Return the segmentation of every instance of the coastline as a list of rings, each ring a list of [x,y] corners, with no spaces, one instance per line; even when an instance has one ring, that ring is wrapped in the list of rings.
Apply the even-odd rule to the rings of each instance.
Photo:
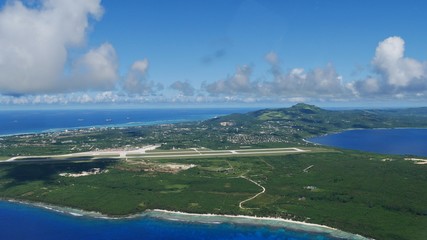
[[[348,233],[338,229],[323,225],[273,217],[263,217],[244,215],[212,214],[206,213],[207,214],[188,213],[184,212],[158,209],[154,209],[146,210],[141,213],[122,216],[111,216],[99,212],[89,211],[68,207],[64,207],[37,202],[33,202],[9,199],[0,199],[0,201],[27,205],[75,217],[84,217],[109,220],[121,220],[141,218],[153,218],[168,221],[179,221],[192,223],[209,224],[219,224],[224,223],[244,225],[265,226],[275,228],[285,228],[289,230],[307,232],[317,234],[324,234],[336,238],[342,239],[365,240],[370,239],[357,234]]]
[[[242,113],[256,110],[260,108],[237,107],[221,108],[206,108],[191,107],[187,108],[177,108],[178,111],[173,111],[171,112],[179,114],[172,118],[170,113],[166,119],[160,120],[149,118],[149,119],[137,117],[136,118],[132,117],[124,121],[119,120],[118,122],[114,121],[106,121],[110,116],[105,116],[106,119],[96,124],[90,123],[65,127],[57,127],[49,128],[43,127],[39,129],[31,129],[23,130],[21,128],[6,132],[0,133],[0,137],[6,137],[24,135],[40,134],[61,132],[67,130],[72,131],[93,128],[113,128],[146,126],[166,124],[174,124],[186,122],[197,122],[215,118],[215,117],[227,115],[235,112]],[[112,112],[109,110],[116,111],[123,111],[128,112],[132,109],[108,109],[104,111]],[[138,109],[138,111],[149,111],[154,109]],[[184,115],[182,110],[187,110]],[[153,114],[152,112],[144,113],[145,114]],[[68,112],[68,110],[61,110],[64,112]],[[90,111],[95,109],[86,109]],[[0,109],[0,116],[2,112]],[[165,118],[164,116],[159,119]],[[114,118],[116,117],[112,116],[110,117]],[[175,108],[171,109],[175,110]],[[18,120],[20,122],[19,117]]]
[[[55,128],[43,130],[37,130],[25,132],[12,133],[8,134],[0,134],[0,137],[8,137],[26,135],[35,135],[42,134],[55,133],[69,131],[75,131],[89,129],[93,128],[97,129],[110,128],[122,128],[133,127],[150,126],[166,124],[174,124],[188,122],[193,122],[183,119],[179,119],[177,120],[164,120],[145,122],[130,122],[113,124],[93,125],[82,126],[62,128]],[[195,122],[200,121],[204,121],[203,120],[194,120]]]
[[[262,217],[242,215],[231,215],[223,214],[225,215],[213,214],[199,214],[165,210],[156,209],[152,210],[146,210],[143,215],[146,216],[168,220],[173,220],[203,223],[211,224],[220,223],[228,223],[248,225],[266,226],[276,228],[285,228],[291,230],[322,234],[326,234],[332,237],[345,239],[362,240],[370,239],[359,235],[350,233],[324,225],[317,224],[272,217]]]

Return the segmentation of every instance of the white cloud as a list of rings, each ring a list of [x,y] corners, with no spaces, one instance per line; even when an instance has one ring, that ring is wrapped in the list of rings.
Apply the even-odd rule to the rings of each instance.
[[[379,92],[381,88],[380,83],[376,78],[369,77],[362,81],[356,81],[348,84],[348,88],[351,89],[351,90],[354,95],[359,97],[361,92],[365,94],[374,94]]]
[[[73,68],[72,73],[70,90],[80,89],[95,90],[104,90],[113,89],[118,78],[119,80],[118,71],[118,62],[116,53],[112,45],[108,43],[103,43],[100,47],[91,50],[79,59],[76,62]]]
[[[184,96],[193,96],[195,91],[194,87],[187,81],[176,81],[170,85],[170,89],[171,88],[177,91],[178,91]]]
[[[240,67],[237,67],[236,71],[233,75],[221,80],[219,80],[210,84],[203,86],[208,93],[212,95],[231,94],[235,94],[250,93],[254,91],[254,83],[250,82],[250,77],[252,73],[252,69],[249,65],[244,65]]]
[[[144,75],[146,74],[148,69],[149,63],[147,59],[143,59],[145,60],[142,60],[134,62],[131,68],[131,71],[134,71]]]
[[[120,102],[122,97],[117,94],[116,92],[110,91],[106,91],[104,92],[100,92],[96,93],[96,95],[92,98],[94,99],[93,101],[97,103],[105,103],[105,102],[109,103]]]
[[[83,88],[87,86],[80,86],[76,83],[71,84],[64,74],[64,66],[68,60],[68,52],[70,48],[84,45],[90,17],[98,19],[103,15],[103,10],[100,4],[100,0],[41,0],[39,6],[32,8],[26,6],[20,1],[8,1],[0,12],[0,93],[7,94],[31,94],[64,91],[68,88]],[[111,45],[103,45],[99,48],[91,51],[78,61],[79,68],[85,68],[88,72],[88,76],[85,76],[86,80],[90,79],[95,81],[87,85],[92,88],[103,87],[107,86],[99,81],[106,80],[111,86],[112,76],[111,71],[100,65],[106,66],[110,63],[105,62],[95,63],[95,60],[102,60],[104,50],[111,53]],[[101,69],[107,70],[104,77],[93,71]]]
[[[272,92],[276,95],[282,97],[300,97],[335,98],[346,93],[346,89],[343,84],[342,78],[335,69],[332,64],[329,64],[322,68],[317,68],[307,71],[301,68],[295,68],[286,73],[278,72],[274,73],[274,80],[270,83],[266,82],[270,87]]]
[[[425,64],[413,59],[404,57],[405,43],[403,39],[399,37],[390,37],[379,43],[378,47],[377,47],[375,56],[373,60],[373,64],[381,74],[383,74],[387,79],[387,83],[392,86],[399,87],[405,87],[409,85],[416,79],[425,78],[426,74]]]
[[[287,72],[283,72],[279,64],[279,59],[276,53],[270,52],[265,57],[266,61],[272,66],[268,73],[271,73],[271,78],[263,81],[257,81],[251,80],[252,68],[245,66],[237,68],[236,73],[229,77],[209,84],[205,84],[203,87],[209,94],[217,96],[225,96],[261,98],[289,99],[308,98],[325,98],[332,99],[340,97],[350,92],[343,82],[342,78],[336,71],[334,67],[330,64],[323,68],[318,68],[307,71],[301,68],[293,68]]]
[[[265,59],[270,65],[269,73],[273,76],[263,81],[250,80],[252,71],[243,71],[238,69],[234,75],[223,80],[219,80],[203,86],[206,91],[212,95],[219,96],[224,96],[236,98],[255,97],[259,99],[267,98],[275,100],[286,99],[290,102],[294,99],[314,99],[324,101],[334,101],[353,100],[358,98],[395,99],[424,98],[427,94],[427,62],[422,62],[405,56],[405,41],[399,37],[390,37],[379,43],[371,63],[374,70],[365,79],[354,81],[344,81],[342,76],[338,73],[332,64],[308,70],[301,68],[293,68],[287,71],[283,71],[280,65],[279,56],[274,52],[270,52],[265,55]]]
[[[26,95],[16,96],[4,95],[0,95],[0,104],[6,105],[10,104],[17,105],[32,104],[30,105],[57,104],[85,104],[90,103],[94,104],[101,103],[117,103],[121,104],[128,103],[142,103],[165,102],[170,102],[170,99],[167,99],[161,96],[144,96],[136,95],[130,96],[120,93],[116,91],[99,91],[97,92],[80,92],[62,93],[48,94]],[[186,100],[190,102],[194,100],[190,99]]]
[[[159,83],[155,83],[147,79],[149,64],[148,59],[145,59],[134,62],[123,84],[123,90],[130,94],[142,95],[146,96],[147,95],[155,95],[159,91],[163,89],[163,85]]]
[[[387,38],[379,43],[372,61],[372,64],[375,70],[374,77],[370,76],[365,79],[353,82],[352,85],[357,94],[357,95],[374,97],[383,96],[381,97],[388,96],[397,98],[401,98],[411,96],[423,96],[423,93],[427,91],[427,63],[416,60],[411,58],[405,57],[405,43],[403,39],[395,36]]]

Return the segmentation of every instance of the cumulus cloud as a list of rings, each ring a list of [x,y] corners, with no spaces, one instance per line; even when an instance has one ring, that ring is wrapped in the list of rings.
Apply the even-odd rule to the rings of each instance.
[[[134,62],[123,84],[123,90],[130,94],[145,95],[155,95],[157,91],[163,90],[163,85],[159,83],[155,83],[147,78],[148,75],[149,61],[146,59]]]
[[[71,83],[70,90],[79,89],[83,88],[89,90],[106,90],[111,89],[115,87],[116,80],[119,79],[118,73],[118,65],[117,56],[115,50],[112,45],[108,43],[103,43],[100,47],[91,50],[79,59],[76,62],[72,70],[72,79]]]
[[[370,76],[365,79],[353,82],[351,85],[356,93],[361,96],[378,95],[392,95],[400,97],[407,95],[423,96],[423,93],[427,91],[427,62],[421,62],[411,58],[405,57],[405,43],[403,39],[395,36],[396,37],[390,37],[379,43],[376,49],[375,55],[372,61],[372,65],[375,70],[375,75]]]
[[[252,68],[246,65],[242,67],[237,68],[236,73],[226,78],[209,84],[205,84],[204,88],[209,94],[218,96],[223,95],[233,96],[234,95],[241,95],[246,97],[265,98],[271,97],[276,99],[285,98],[293,99],[303,97],[330,98],[336,98],[341,97],[349,91],[343,82],[342,77],[338,74],[333,65],[329,64],[323,68],[318,68],[308,71],[302,68],[294,68],[286,72],[281,69],[278,54],[271,52],[265,56],[266,61],[271,65],[269,72],[272,76],[268,79],[263,81],[257,81],[251,80]]]
[[[276,52],[270,52],[265,55],[265,59],[270,65],[269,76],[262,81],[255,81],[251,79],[251,68],[245,66],[237,69],[235,74],[227,78],[210,83],[203,86],[210,95],[237,98],[280,99],[286,99],[290,101],[294,99],[343,100],[350,100],[360,98],[422,98],[427,96],[427,62],[422,62],[405,56],[405,41],[399,37],[389,37],[378,44],[372,62],[372,69],[366,77],[361,80],[345,81],[332,64],[308,70],[301,68],[292,68],[286,71],[282,70],[279,57]]]
[[[391,86],[402,87],[408,86],[414,79],[418,79],[425,76],[425,66],[421,63],[413,59],[404,57],[404,52],[405,50],[404,45],[405,43],[403,39],[399,37],[390,37],[379,43],[378,47],[377,47],[375,56],[373,60],[373,64],[381,74],[383,74],[387,79],[387,81]]]
[[[342,78],[337,72],[333,65],[329,64],[322,68],[316,68],[308,71],[302,68],[294,68],[286,72],[282,71],[278,64],[277,57],[275,57],[273,62],[271,58],[269,62],[271,65],[271,72],[273,76],[273,81],[264,81],[260,87],[260,92],[266,95],[273,95],[283,97],[289,97],[293,98],[298,97],[336,98],[346,94],[347,89],[346,88]],[[270,54],[266,56],[272,55]]]
[[[228,102],[285,101],[334,100],[361,98],[425,98],[427,94],[427,63],[405,56],[405,41],[399,37],[391,37],[379,42],[371,62],[372,69],[367,77],[354,81],[345,81],[332,64],[311,69],[295,67],[283,71],[278,53],[271,51],[265,55],[264,60],[270,65],[261,76],[254,76],[254,65],[239,65],[234,73],[216,81],[202,84],[203,95],[195,96],[196,89],[187,81],[176,81],[169,85],[170,89],[178,91],[181,95],[167,98],[159,95],[163,85],[150,80],[148,75],[150,64],[147,58],[133,63],[125,77],[118,76],[118,55],[111,44],[105,43],[88,51],[75,59],[69,59],[69,50],[84,45],[90,18],[99,19],[102,15],[103,11],[99,0],[41,0],[37,7],[29,7],[18,1],[9,1],[0,11],[0,104],[45,104],[133,102],[203,102],[222,101]],[[225,49],[221,49],[207,56],[205,63],[209,63],[223,57],[226,53]],[[68,67],[65,75],[64,66]]]
[[[237,67],[236,71],[233,75],[226,78],[203,86],[206,91],[211,95],[232,94],[251,93],[253,90],[253,84],[250,79],[252,72],[252,68],[248,65],[245,65]]]
[[[360,93],[362,93],[365,95],[369,95],[374,94],[379,92],[381,88],[380,83],[377,79],[372,77],[369,77],[362,81],[356,81],[348,84],[348,86],[351,91],[355,96],[360,97]]]
[[[184,96],[193,96],[195,91],[194,87],[187,81],[176,81],[170,85],[170,89],[171,88],[177,91],[178,91]]]
[[[111,87],[117,79],[117,64],[114,48],[109,44],[104,44],[97,48],[90,51],[74,63],[70,78],[64,75],[64,67],[69,60],[68,55],[70,48],[82,46],[85,41],[90,19],[99,19],[103,13],[103,9],[100,4],[100,0],[41,0],[37,7],[28,7],[20,1],[8,1],[0,12],[0,93],[7,94],[33,94],[92,89],[103,90]]]

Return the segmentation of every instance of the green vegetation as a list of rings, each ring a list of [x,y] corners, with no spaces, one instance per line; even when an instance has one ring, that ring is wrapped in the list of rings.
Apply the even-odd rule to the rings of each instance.
[[[91,151],[98,149],[133,148],[153,144],[162,144],[162,150],[173,149],[204,148],[215,149],[236,149],[247,146],[259,148],[274,147],[294,147],[311,146],[302,139],[329,133],[340,131],[351,128],[385,128],[408,127],[427,127],[427,108],[402,109],[398,110],[357,110],[335,111],[321,109],[312,105],[298,104],[290,108],[262,110],[245,114],[233,114],[200,122],[191,122],[175,124],[165,124],[153,126],[145,126],[122,128],[95,128],[36,134],[11,136],[0,138],[0,158],[22,155],[26,156],[61,154]]]
[[[284,120],[290,119],[290,116],[288,116],[281,112],[277,111],[270,111],[268,112],[263,113],[257,118],[260,120],[264,121],[273,120],[277,119]]]
[[[0,165],[0,197],[47,203],[116,215],[127,215],[154,208],[199,213],[236,214],[283,217],[323,224],[378,239],[425,239],[427,235],[427,206],[424,201],[427,197],[427,165],[417,165],[397,157],[368,154],[347,151],[339,152],[289,154],[284,156],[268,156],[237,158],[192,159],[168,160],[155,160],[157,164],[175,163],[184,164],[196,164],[194,168],[174,173],[147,171],[123,161],[113,161],[103,160],[87,162],[4,163]],[[110,171],[100,174],[77,177],[62,177],[60,173],[79,173],[93,168],[99,168]],[[266,188],[266,192],[254,199],[245,203],[244,209],[239,209],[239,203],[261,191],[259,187],[240,176],[244,176],[257,182]],[[388,157],[393,161],[382,161]]]
[[[348,128],[401,127],[427,127],[427,109],[352,111],[328,111],[309,105],[299,104],[291,108],[259,111],[246,114],[235,114],[200,122],[124,128],[86,129],[64,132],[2,137],[0,141],[0,154],[4,160],[17,155],[34,156],[27,159],[0,163],[0,198],[40,202],[101,212],[108,215],[121,216],[137,213],[147,209],[160,209],[199,213],[236,214],[280,217],[322,224],[376,239],[427,239],[427,165],[416,164],[412,161],[405,161],[403,157],[382,155],[313,146],[303,141],[303,138]],[[229,153],[229,149],[251,152],[250,148],[297,147],[311,152],[274,154],[260,152],[255,155],[243,157],[230,155],[224,156],[173,157],[168,155],[192,152],[208,152],[212,149],[221,150],[217,153]],[[162,148],[143,154],[129,154],[127,159],[119,159],[118,154],[95,156],[67,156],[51,158],[44,155],[80,152],[98,149],[130,149],[156,143],[163,143]],[[262,189],[253,180],[267,190],[239,207],[239,203],[260,193]],[[151,157],[159,154],[168,156],[164,158]]]

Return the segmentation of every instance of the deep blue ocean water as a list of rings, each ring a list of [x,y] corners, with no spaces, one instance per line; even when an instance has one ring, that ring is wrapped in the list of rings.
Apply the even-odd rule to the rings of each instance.
[[[29,133],[60,130],[78,128],[96,126],[124,126],[145,125],[161,123],[173,123],[185,121],[194,121],[207,119],[222,115],[233,113],[243,113],[255,110],[254,108],[224,108],[220,109],[212,108],[207,109],[115,109],[79,110],[4,110],[0,111],[0,135],[6,135],[24,133]]]
[[[266,227],[230,224],[202,224],[162,220],[150,218],[141,218],[122,220],[110,220],[85,217],[77,217],[23,204],[0,201],[0,239],[29,239],[33,240],[66,239],[185,239],[234,239],[238,240],[267,239],[314,239],[318,240],[333,239],[322,235],[303,232],[296,232],[285,229],[275,229]],[[232,113],[241,113],[253,110],[248,108],[240,109],[166,109],[84,110],[64,110],[0,111],[0,135],[41,132],[95,126],[127,126],[177,122],[209,119],[216,116]]]
[[[358,150],[377,153],[407,155],[414,155],[427,157],[427,129],[372,129],[368,130],[351,130],[309,139],[312,142],[324,145],[347,149]]]

